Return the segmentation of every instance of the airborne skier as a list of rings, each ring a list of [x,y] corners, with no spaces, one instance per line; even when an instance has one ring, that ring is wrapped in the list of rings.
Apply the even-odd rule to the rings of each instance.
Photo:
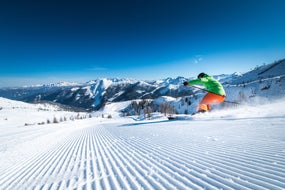
[[[220,82],[219,82],[211,76],[208,75],[204,73],[200,73],[197,78],[197,79],[189,81],[186,81],[182,84],[184,84],[184,86],[200,84],[204,85],[208,93],[204,96],[199,104],[198,109],[197,107],[197,112],[206,112],[211,110],[211,104],[214,104],[224,102],[226,95],[225,91],[223,87]]]

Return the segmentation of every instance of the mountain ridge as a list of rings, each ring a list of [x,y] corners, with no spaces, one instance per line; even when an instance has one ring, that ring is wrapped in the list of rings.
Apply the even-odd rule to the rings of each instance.
[[[90,111],[99,110],[108,102],[116,102],[140,99],[155,99],[164,96],[170,96],[176,98],[202,93],[202,92],[193,88],[183,86],[183,81],[194,79],[179,76],[175,78],[169,77],[165,79],[154,81],[141,80],[122,78],[102,78],[94,80],[91,80],[85,83],[72,83],[62,82],[54,84],[44,85],[38,85],[29,87],[13,88],[8,88],[0,89],[0,96],[11,99],[27,102],[32,102],[49,101],[65,105]],[[222,83],[227,93],[227,98],[236,101],[245,101],[253,97],[258,96],[266,97],[270,95],[278,97],[284,95],[285,73],[285,59],[269,64],[260,66],[248,72],[242,74],[237,72],[229,75],[225,74],[212,76]]]

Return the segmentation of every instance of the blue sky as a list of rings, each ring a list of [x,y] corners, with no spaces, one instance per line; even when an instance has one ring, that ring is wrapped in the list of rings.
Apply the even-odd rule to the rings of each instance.
[[[195,76],[201,72],[206,72],[212,75],[225,73],[244,72],[264,63],[268,63],[285,58],[285,1],[281,0],[143,0],[112,0],[96,1],[86,0],[76,1],[72,0],[24,1],[14,1],[0,2],[0,87],[9,86],[17,86],[64,81],[84,82],[99,78],[130,78],[152,80],[178,76],[191,77]]]

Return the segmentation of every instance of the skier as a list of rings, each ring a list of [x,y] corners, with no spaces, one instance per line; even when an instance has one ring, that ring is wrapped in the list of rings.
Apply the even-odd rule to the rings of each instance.
[[[220,82],[217,81],[217,80],[210,76],[202,72],[198,75],[197,79],[189,81],[186,81],[182,84],[184,84],[184,86],[200,84],[202,84],[205,86],[206,90],[208,93],[204,96],[199,104],[198,109],[197,107],[197,112],[206,112],[211,110],[211,104],[214,104],[223,102],[225,100],[226,94],[223,87]]]

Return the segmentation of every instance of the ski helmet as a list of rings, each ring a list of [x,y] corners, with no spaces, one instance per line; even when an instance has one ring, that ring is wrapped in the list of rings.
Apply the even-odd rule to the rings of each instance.
[[[202,72],[203,73],[201,73],[196,77],[199,78],[203,78],[206,74]]]

